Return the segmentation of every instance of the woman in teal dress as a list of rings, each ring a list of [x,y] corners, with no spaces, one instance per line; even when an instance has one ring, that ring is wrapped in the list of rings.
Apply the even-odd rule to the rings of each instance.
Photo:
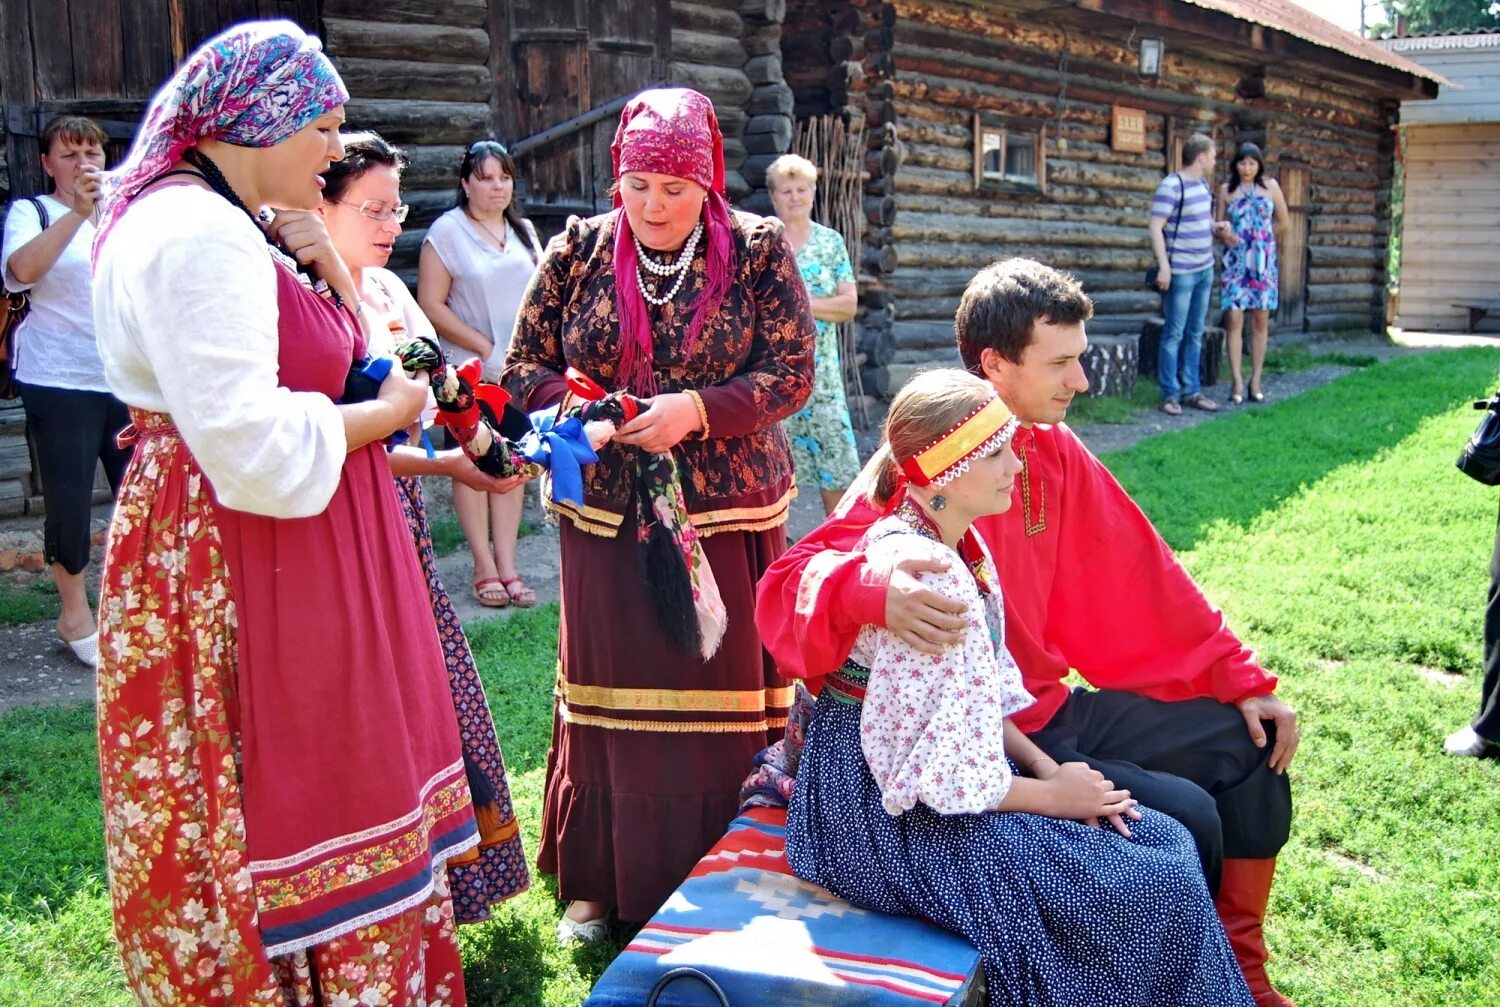
[[[846,400],[838,346],[838,324],[854,319],[857,301],[855,278],[844,242],[838,232],[811,220],[818,169],[807,159],[791,154],[778,158],[767,171],[767,183],[776,216],[781,219],[807,289],[817,330],[815,346],[815,380],[812,396],[803,409],[785,421],[785,430],[791,443],[799,489],[818,488],[826,513],[831,513],[861,468]]]
[[[1251,376],[1247,393],[1253,402],[1264,402],[1261,378],[1267,347],[1270,312],[1279,306],[1279,279],[1277,261],[1276,234],[1284,228],[1289,214],[1278,182],[1264,177],[1264,163],[1259,146],[1249,142],[1240,145],[1228,181],[1218,189],[1218,219],[1229,223],[1233,237],[1227,242],[1221,279],[1221,305],[1226,313],[1226,336],[1232,380],[1231,403],[1237,405],[1244,401],[1245,389],[1242,376],[1244,314],[1249,313],[1251,324]]]

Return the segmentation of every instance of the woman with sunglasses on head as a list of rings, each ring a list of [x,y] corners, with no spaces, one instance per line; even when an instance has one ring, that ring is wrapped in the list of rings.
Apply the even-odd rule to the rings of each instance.
[[[537,234],[514,200],[516,166],[504,146],[493,140],[479,140],[466,149],[459,166],[458,205],[435,220],[427,232],[420,255],[417,301],[441,335],[444,350],[456,363],[474,355],[484,361],[484,379],[495,382],[509,345],[517,311],[542,251]],[[524,495],[485,493],[455,480],[453,486],[454,507],[473,559],[473,596],[485,607],[530,607],[537,601],[534,591],[526,585],[514,563]]]
[[[101,357],[112,389],[129,405],[138,439],[113,518],[100,602],[99,755],[111,901],[126,981],[141,1003],[165,1007],[307,1007],[331,1004],[459,1007],[466,999],[445,863],[480,843],[441,645],[382,442],[415,422],[428,398],[427,382],[394,367],[373,401],[341,404],[345,378],[366,347],[355,313],[358,293],[318,214],[324,171],[344,155],[339,133],[348,92],[318,44],[289,21],[267,21],[232,27],[197,50],[153,99],[130,157],[107,181],[95,250],[94,309]]]
[[[530,882],[500,747],[473,656],[452,603],[438,573],[420,476],[446,476],[481,493],[512,494],[525,481],[520,477],[497,479],[482,473],[459,447],[431,453],[411,443],[393,448],[389,454],[390,467],[430,593],[432,611],[442,644],[464,751],[465,766],[481,831],[481,847],[448,861],[448,874],[457,922],[475,923],[489,918],[491,907],[525,890]],[[388,354],[410,337],[436,338],[435,331],[400,278],[385,268],[409,208],[401,202],[401,173],[409,162],[405,153],[371,131],[343,135],[345,157],[325,170],[322,213],[335,249],[349,269],[360,297],[359,312],[371,355]]]

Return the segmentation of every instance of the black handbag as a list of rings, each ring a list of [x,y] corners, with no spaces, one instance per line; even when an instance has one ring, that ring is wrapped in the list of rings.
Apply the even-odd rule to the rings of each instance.
[[[28,294],[24,291],[14,292],[4,291],[0,301],[0,400],[12,400],[19,396],[19,387],[15,379],[15,338],[21,323],[28,314],[30,306]],[[43,232],[51,225],[43,203],[37,197],[23,197],[35,207]]]
[[[1168,257],[1170,257],[1172,249],[1175,245],[1180,224],[1186,185],[1178,174],[1179,182],[1179,195],[1174,214],[1174,219],[1172,239],[1167,245]],[[1165,294],[1157,285],[1159,274],[1159,267],[1151,266],[1145,271],[1144,288],[1159,295]]]
[[[730,1007],[728,999],[720,986],[711,978],[700,970],[684,966],[675,968],[661,976],[648,995],[645,1007],[656,1007],[663,991],[667,986],[679,980],[688,978],[696,980],[707,987],[722,1007]]]
[[[1491,399],[1473,402],[1474,409],[1484,410],[1485,414],[1474,433],[1465,445],[1456,462],[1457,467],[1470,477],[1483,484],[1491,486],[1500,485],[1500,391]]]

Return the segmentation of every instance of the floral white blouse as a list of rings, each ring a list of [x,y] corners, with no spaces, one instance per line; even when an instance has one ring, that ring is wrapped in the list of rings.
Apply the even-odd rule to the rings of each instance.
[[[980,576],[993,590],[983,592],[975,576],[957,554],[902,514],[904,507],[870,527],[860,546],[873,566],[910,558],[947,559],[949,571],[917,575],[924,585],[969,607],[964,640],[936,657],[918,652],[886,629],[868,625],[861,630],[849,659],[871,670],[861,716],[861,750],[882,793],[885,811],[897,816],[921,802],[941,814],[975,813],[994,809],[1008,792],[1012,776],[1004,751],[1002,719],[1034,702],[1023,686],[1019,669],[1004,645],[1004,614],[993,561],[975,537],[982,557]]]

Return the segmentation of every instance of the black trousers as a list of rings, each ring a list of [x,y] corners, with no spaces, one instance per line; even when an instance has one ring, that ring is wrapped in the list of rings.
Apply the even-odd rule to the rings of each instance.
[[[1264,749],[1255,748],[1239,709],[1209,698],[1167,703],[1126,692],[1075,690],[1050,723],[1029,737],[1056,762],[1084,761],[1143,804],[1178,819],[1194,836],[1211,892],[1217,894],[1224,858],[1274,858],[1289,836],[1292,808],[1288,776],[1272,772],[1267,764],[1274,745],[1274,725],[1266,721],[1267,743]]]
[[[45,506],[44,547],[47,563],[60,563],[69,574],[79,574],[88,564],[90,549],[90,517],[96,464],[102,460],[112,493],[117,490],[133,449],[117,447],[115,437],[130,421],[127,407],[109,393],[67,389],[31,384],[19,384],[29,436],[35,449]]]
[[[1493,742],[1500,743],[1500,522],[1497,522],[1496,542],[1490,566],[1491,580],[1483,626],[1483,677],[1481,685],[1479,714],[1471,725],[1477,734]]]

